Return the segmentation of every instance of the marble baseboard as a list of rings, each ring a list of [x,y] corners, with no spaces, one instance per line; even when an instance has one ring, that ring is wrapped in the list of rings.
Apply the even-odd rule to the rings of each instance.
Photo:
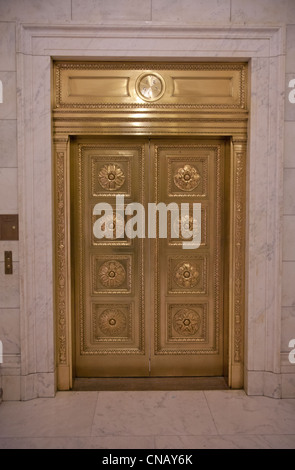
[[[286,373],[278,374],[270,372],[260,371],[249,371],[245,370],[245,390],[248,396],[263,396],[280,399],[281,398],[295,398],[295,369],[293,373]]]
[[[295,370],[294,373],[282,374],[282,398],[295,398]]]
[[[56,391],[56,379],[54,371],[53,373],[39,373],[26,375],[21,377],[21,395],[20,400],[25,401],[30,400],[36,398],[54,398]]]

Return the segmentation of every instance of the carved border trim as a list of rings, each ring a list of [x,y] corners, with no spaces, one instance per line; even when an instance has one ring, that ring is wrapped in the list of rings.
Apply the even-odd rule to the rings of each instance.
[[[233,357],[235,364],[243,361],[243,343],[244,321],[245,275],[245,219],[246,215],[245,200],[246,155],[246,143],[245,139],[235,139],[233,142],[233,152],[234,190],[233,245],[233,277],[234,281],[233,290],[233,336],[233,346],[234,352]]]
[[[66,286],[66,247],[65,216],[65,192],[66,188],[65,181],[65,152],[56,150],[56,155],[56,236],[56,257],[57,261],[56,270],[56,299],[57,321],[57,340],[58,362],[59,364],[64,365],[68,364],[67,343],[67,322],[68,312]]]

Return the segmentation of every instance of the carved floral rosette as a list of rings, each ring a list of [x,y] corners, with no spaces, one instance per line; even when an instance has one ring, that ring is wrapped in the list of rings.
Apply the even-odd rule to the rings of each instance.
[[[126,277],[126,271],[123,265],[119,262],[115,260],[110,260],[112,261],[107,261],[102,264],[99,269],[98,273],[99,279],[102,285],[107,288],[114,288],[118,287],[122,285]]]

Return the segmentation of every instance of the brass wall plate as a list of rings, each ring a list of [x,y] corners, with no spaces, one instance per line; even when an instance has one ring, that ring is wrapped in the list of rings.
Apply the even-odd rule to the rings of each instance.
[[[19,238],[18,221],[18,216],[17,214],[14,214],[10,215],[0,215],[0,239],[1,241],[8,240],[18,240]]]
[[[6,275],[13,274],[13,264],[12,255],[12,251],[5,251],[5,273]]]

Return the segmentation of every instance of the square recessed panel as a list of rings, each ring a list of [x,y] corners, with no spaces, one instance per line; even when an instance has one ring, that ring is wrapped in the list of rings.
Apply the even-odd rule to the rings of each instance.
[[[116,212],[116,207],[111,204],[113,210],[113,214],[105,214],[103,211],[102,215],[94,215],[93,212],[95,206],[92,206],[91,215],[91,225],[90,229],[91,237],[91,242],[92,246],[112,245],[117,246],[132,246],[133,240],[127,237],[125,232],[126,222],[131,216],[126,215],[124,210],[123,214],[120,211]],[[96,231],[102,232],[103,237],[101,238],[95,236]],[[103,221],[98,224],[98,220],[102,217],[104,217]],[[97,222],[97,226],[97,230],[95,224]],[[115,237],[118,235],[118,238]]]
[[[168,244],[171,246],[177,246],[182,245],[186,241],[192,241],[193,237],[187,238],[182,237],[182,227],[185,234],[187,229],[196,237],[199,232],[199,228],[197,222],[193,216],[192,203],[190,203],[190,207],[189,214],[182,215],[181,212],[177,216],[174,221],[172,216],[172,226],[171,223],[171,213],[172,212],[168,211]],[[201,204],[201,242],[200,247],[208,247],[209,235],[209,208],[207,203],[203,202]],[[176,235],[178,229],[178,238]]]
[[[123,194],[127,197],[131,197],[131,164],[129,156],[123,156],[113,155],[108,155],[98,156],[91,156],[91,196],[94,197],[102,197],[100,196],[109,197],[118,194]]]
[[[131,304],[104,304],[92,303],[92,340],[94,344],[100,342],[107,343],[128,342],[132,341],[132,308]]]
[[[170,257],[168,261],[169,267],[168,284],[169,294],[182,294],[187,295],[189,294],[208,295],[208,261],[206,255],[188,255],[186,256],[180,256]]]
[[[113,254],[115,255],[98,256],[100,255],[92,255],[92,294],[114,294],[118,293],[123,294],[131,294],[132,276],[132,255],[119,255]]]
[[[189,155],[182,154],[178,156],[166,156],[168,172],[168,187],[167,189],[169,197],[189,197],[208,198],[208,162],[209,156],[192,156],[191,151]]]
[[[206,303],[200,303],[198,304],[170,304],[168,307],[167,343],[192,343],[190,342],[199,343],[206,343],[208,334],[207,329],[207,313],[208,309]]]

